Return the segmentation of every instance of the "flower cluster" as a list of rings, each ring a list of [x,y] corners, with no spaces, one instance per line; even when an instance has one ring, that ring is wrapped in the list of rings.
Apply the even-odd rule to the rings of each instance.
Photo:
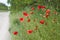
[[[30,15],[32,15],[32,14],[34,15],[35,14],[33,10],[35,10],[35,8],[34,7],[31,8],[32,11],[30,11],[30,14],[27,11],[23,11],[22,14],[24,17],[21,17],[19,19],[21,24],[22,22],[26,21],[26,22],[28,22],[28,23],[31,22],[32,19],[30,18]],[[47,19],[47,18],[49,18],[51,10],[50,9],[46,9],[46,7],[44,6],[39,5],[37,6],[37,10],[43,9],[43,10],[46,9],[44,15],[43,14],[40,14],[40,16],[44,16],[42,17],[43,18],[43,17]],[[38,25],[34,28],[34,30],[31,29],[31,30],[27,30],[27,34],[32,34],[34,32],[34,30],[38,30]],[[48,23],[46,23],[44,19],[41,19],[41,20],[39,19],[40,21],[38,22],[43,25],[45,24],[47,25]],[[18,34],[18,32],[14,32],[14,35],[17,35]],[[33,22],[36,22],[36,19],[35,18]],[[55,11],[54,14],[58,14]],[[53,20],[55,22],[56,20],[55,19]],[[27,18],[27,20],[24,19]],[[37,13],[38,14],[38,13]],[[38,20],[38,19],[37,19]]]

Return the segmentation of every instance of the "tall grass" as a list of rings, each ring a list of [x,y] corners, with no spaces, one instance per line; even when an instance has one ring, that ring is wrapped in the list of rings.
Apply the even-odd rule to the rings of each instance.
[[[34,14],[30,14],[31,10],[31,8],[26,7],[24,10],[17,12],[14,13],[13,11],[10,15],[10,17],[11,23],[10,21],[11,25],[10,31],[11,35],[11,39],[14,40],[60,40],[60,15],[57,11],[58,14],[56,14],[58,15],[54,14],[55,9],[50,7],[49,10],[50,8],[51,13],[50,11],[50,16],[47,18],[43,18],[45,17],[40,16],[40,14],[45,15],[45,13],[46,9],[47,9],[49,8],[44,9],[44,10],[41,9],[39,10],[38,11],[36,6],[34,11],[33,9]],[[23,11],[28,11],[26,12],[30,15],[28,16],[30,17],[24,17],[22,13]],[[27,30],[33,30],[33,33],[31,34],[27,34]],[[24,22],[21,23],[19,19],[21,18],[22,17],[25,19]],[[40,20],[45,20],[45,24],[40,24]],[[14,32],[17,31],[18,33],[19,34],[15,35],[12,33]],[[29,18],[32,20],[28,23],[27,20]],[[38,26],[38,29],[36,30],[33,29],[37,26]],[[55,18],[56,20],[56,22],[52,22]],[[34,20],[34,19],[36,19],[35,23]],[[47,24],[46,25],[46,23],[47,23]]]

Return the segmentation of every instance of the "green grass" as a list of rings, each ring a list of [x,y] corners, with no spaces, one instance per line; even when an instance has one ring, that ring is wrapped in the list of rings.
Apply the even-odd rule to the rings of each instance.
[[[5,12],[9,10],[7,10],[0,10],[0,12]]]
[[[34,14],[30,15],[29,17],[31,20],[32,21],[28,23],[27,20],[29,18],[26,18],[22,15],[22,13],[23,11],[27,11],[29,15],[30,13],[31,9],[30,11],[31,8],[26,8],[25,10],[19,12],[13,13],[13,11],[10,15],[10,17],[11,23],[10,21],[11,25],[10,31],[11,35],[11,39],[14,40],[60,40],[60,14],[58,12],[58,15],[56,15],[52,12],[54,12],[54,9],[50,8],[51,12],[49,18],[44,18],[39,15],[42,14],[44,15],[45,13],[46,12],[41,10],[39,11],[35,8],[34,12],[33,10]],[[48,25],[42,24],[39,23],[40,19],[41,20],[46,20],[44,21],[48,23]],[[29,30],[30,29],[35,31],[33,33],[29,35],[27,34],[27,30]],[[20,23],[19,18],[21,17],[25,18],[25,19],[23,23]],[[52,21],[55,17],[57,21],[58,22],[54,23]],[[14,35],[13,32],[16,31],[18,32],[18,35]],[[38,30],[34,30],[34,29],[37,25],[38,26]],[[35,23],[33,20],[35,19],[37,19]]]

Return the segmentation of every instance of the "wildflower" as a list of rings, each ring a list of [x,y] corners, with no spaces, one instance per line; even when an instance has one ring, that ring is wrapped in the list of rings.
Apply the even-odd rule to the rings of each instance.
[[[24,18],[20,18],[20,22],[23,22],[24,20]]]
[[[47,8],[45,6],[41,6],[42,9]]]
[[[45,17],[48,18],[48,16],[51,14],[47,13],[46,13]]]
[[[44,24],[45,21],[44,20],[40,20],[40,24]]]
[[[50,13],[50,9],[48,9],[47,8],[46,13]]]
[[[41,7],[43,12],[44,11],[47,10],[45,8],[47,7],[43,6]]]
[[[25,10],[23,13],[23,14],[25,17],[29,16]]]
[[[27,30],[27,33],[30,34],[34,31],[32,30]]]
[[[30,22],[32,20],[28,19],[27,22]]]
[[[32,11],[33,10],[36,8],[32,7]]]
[[[12,33],[15,35],[17,35],[19,33],[16,31]]]
[[[46,17],[47,19],[50,14],[50,9],[47,9],[46,12]]]
[[[37,8],[39,9],[37,10],[41,9],[41,7],[39,4]]]

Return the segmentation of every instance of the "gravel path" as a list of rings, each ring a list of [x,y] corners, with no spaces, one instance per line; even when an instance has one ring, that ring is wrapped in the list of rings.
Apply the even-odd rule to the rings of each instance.
[[[10,35],[8,29],[9,31],[9,16],[10,12],[0,12],[0,40],[10,40]]]

